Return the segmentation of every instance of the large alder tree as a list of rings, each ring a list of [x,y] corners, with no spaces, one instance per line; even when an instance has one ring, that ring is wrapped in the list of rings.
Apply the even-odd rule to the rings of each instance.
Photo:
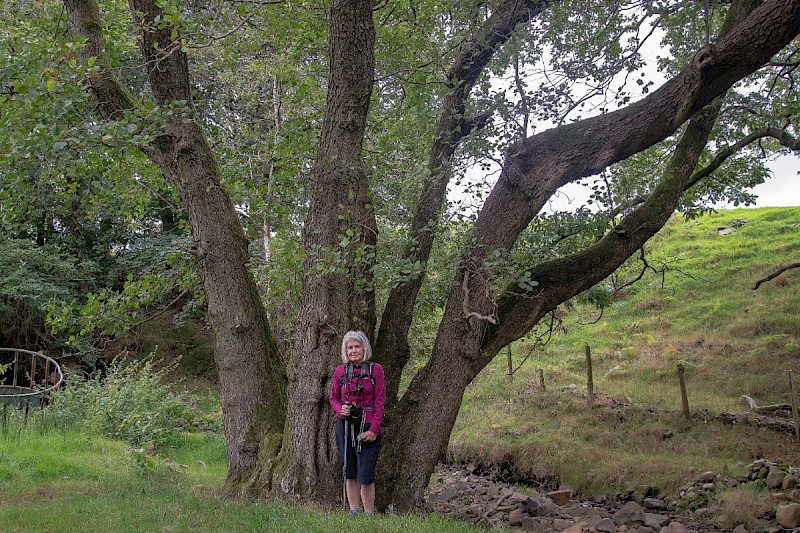
[[[327,501],[338,499],[340,475],[327,396],[342,334],[349,329],[360,328],[372,335],[376,359],[386,367],[389,395],[379,479],[380,504],[402,510],[418,507],[432,470],[445,451],[465,388],[502,348],[527,334],[547,313],[608,277],[664,225],[688,189],[703,181],[726,157],[753,140],[772,137],[796,149],[792,129],[761,128],[702,169],[700,163],[729,89],[764,66],[787,47],[795,46],[800,26],[800,3],[795,0],[733,1],[717,37],[694,50],[689,61],[649,95],[610,112],[558,125],[534,135],[522,134],[506,144],[499,177],[474,222],[448,290],[444,311],[426,364],[399,397],[400,376],[410,358],[409,333],[458,152],[468,138],[488,127],[495,110],[472,100],[477,84],[486,83],[490,68],[509,47],[532,40],[556,18],[584,4],[511,0],[463,5],[462,20],[426,11],[439,24],[450,65],[429,102],[440,116],[432,132],[426,172],[419,179],[406,248],[398,253],[418,269],[391,287],[379,319],[374,276],[380,225],[376,212],[380,199],[365,162],[364,145],[376,100],[376,49],[383,6],[364,0],[333,0],[326,5],[329,30],[327,95],[319,147],[305,187],[308,205],[303,235],[305,259],[294,349],[286,367],[278,354],[249,265],[248,245],[239,217],[222,181],[221,163],[210,144],[194,104],[190,64],[180,6],[156,0],[130,0],[130,20],[135,26],[150,95],[161,111],[153,133],[141,138],[138,146],[176,188],[187,210],[195,255],[213,328],[228,451],[228,491],[267,491]],[[514,265],[528,282],[517,283],[499,266],[513,254],[515,244],[553,194],[564,185],[599,173],[677,134],[679,139],[658,181],[597,241],[570,255]],[[142,104],[117,75],[107,51],[104,21],[97,0],[64,0],[73,31],[86,41],[81,53],[90,67],[87,79],[103,121],[126,121]],[[619,44],[612,35],[607,47]]]

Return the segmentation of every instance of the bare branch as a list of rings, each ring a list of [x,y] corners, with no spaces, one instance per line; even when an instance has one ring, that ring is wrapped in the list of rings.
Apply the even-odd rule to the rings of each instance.
[[[767,276],[759,280],[753,285],[752,290],[757,290],[760,286],[760,285],[773,279],[779,276],[785,272],[791,269],[800,268],[800,262],[796,263],[793,263],[779,268]]]
[[[464,314],[464,319],[468,320],[471,318],[475,318],[479,320],[485,321],[495,325],[498,323],[494,314],[490,315],[483,315],[473,311],[470,311],[468,302],[469,298],[469,273],[465,271],[462,285],[463,295],[462,307]]]

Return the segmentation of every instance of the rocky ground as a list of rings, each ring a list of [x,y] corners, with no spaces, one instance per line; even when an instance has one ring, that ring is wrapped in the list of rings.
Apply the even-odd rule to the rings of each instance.
[[[648,489],[632,490],[595,499],[577,497],[568,490],[553,490],[540,486],[522,488],[478,472],[474,465],[454,466],[439,465],[435,473],[426,497],[430,510],[474,523],[518,531],[581,533],[585,532],[620,533],[670,533],[732,531],[739,533],[758,531],[776,533],[782,531],[800,531],[800,491],[797,487],[800,469],[777,462],[759,460],[747,466],[741,475],[728,477],[708,471],[682,489],[675,498],[657,497]],[[774,505],[761,516],[752,517],[749,531],[742,523],[726,530],[720,526],[709,506],[715,492],[739,486],[743,484],[754,484],[769,492]]]

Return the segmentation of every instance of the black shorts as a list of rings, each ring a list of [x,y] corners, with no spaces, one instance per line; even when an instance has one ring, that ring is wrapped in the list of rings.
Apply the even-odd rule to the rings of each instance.
[[[346,479],[356,479],[360,484],[367,485],[375,482],[375,469],[381,446],[381,436],[379,433],[375,441],[371,442],[361,442],[360,451],[357,451],[358,445],[358,440],[354,448],[350,429],[348,429],[348,438],[347,448],[345,448],[344,420],[337,418],[336,431],[336,437],[340,460],[344,465],[345,450],[347,454],[347,465],[345,469],[345,475]],[[358,433],[358,427],[356,426],[355,432]]]

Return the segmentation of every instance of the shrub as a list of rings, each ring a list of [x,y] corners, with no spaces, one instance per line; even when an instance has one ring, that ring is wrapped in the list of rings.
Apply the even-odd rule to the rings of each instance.
[[[158,447],[173,444],[181,431],[189,429],[198,414],[185,393],[171,391],[163,382],[163,377],[172,367],[155,369],[152,356],[125,364],[119,359],[115,359],[104,376],[96,376],[86,379],[73,375],[68,376],[66,385],[54,395],[52,406],[56,415],[61,417],[65,422],[75,424],[86,430],[124,441],[136,446],[152,445]]]

